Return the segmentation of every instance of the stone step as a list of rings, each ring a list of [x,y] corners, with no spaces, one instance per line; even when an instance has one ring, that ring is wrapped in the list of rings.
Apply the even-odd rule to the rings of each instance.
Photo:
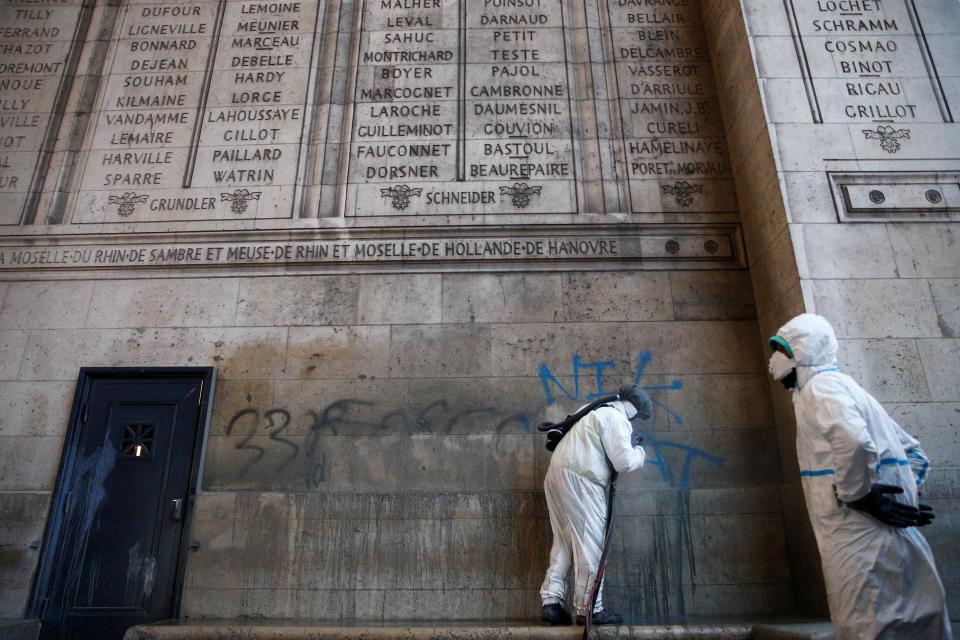
[[[332,623],[228,620],[224,621],[179,621],[134,627],[127,632],[124,640],[581,640],[582,626],[554,627],[516,623],[429,623],[393,624],[359,623],[352,624]],[[691,621],[670,624],[637,624],[598,628],[594,637],[599,640],[832,640],[833,636],[829,622],[788,621],[759,624],[751,620],[699,622]]]
[[[36,640],[39,633],[39,620],[7,619],[0,619],[0,640]]]

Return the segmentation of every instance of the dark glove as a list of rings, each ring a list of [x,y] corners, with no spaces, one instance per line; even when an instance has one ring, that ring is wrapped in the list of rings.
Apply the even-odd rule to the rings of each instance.
[[[641,446],[645,440],[644,436],[638,433],[634,432],[631,439],[632,445],[633,447]]]
[[[935,518],[932,507],[923,504],[919,504],[919,510],[917,526],[926,526],[932,523]]]
[[[918,526],[925,526],[931,524],[935,517],[932,507],[921,503],[918,504],[920,510]],[[918,500],[922,498],[922,492],[918,491]]]
[[[860,499],[846,503],[849,507],[859,510],[888,525],[899,528],[904,528],[929,525],[933,518],[932,510],[924,505],[919,509],[906,504],[899,503],[887,497],[888,494],[903,494],[903,489],[897,486],[881,484],[873,484],[869,493]]]

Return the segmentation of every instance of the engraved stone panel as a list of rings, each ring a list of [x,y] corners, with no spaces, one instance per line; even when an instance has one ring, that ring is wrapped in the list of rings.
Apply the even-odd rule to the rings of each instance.
[[[493,0],[427,0],[415,3],[364,0],[353,102],[353,129],[349,149],[345,214],[351,216],[456,214],[461,213],[573,213],[577,212],[576,176],[574,170],[569,78],[562,0],[510,3]]]
[[[788,0],[791,21],[815,122],[822,123],[868,123],[953,122],[953,116],[945,99],[941,82],[934,64],[915,0],[859,0],[852,2],[833,0]]]
[[[830,173],[829,178],[841,222],[876,222],[895,221],[954,222],[960,219],[960,172],[927,173],[923,172],[899,173],[893,172],[865,173]]]
[[[124,9],[81,181],[72,222],[142,222],[209,219],[283,218],[291,216],[317,16],[323,3],[300,1],[218,0],[154,3],[131,0]]]
[[[630,211],[636,213],[667,211],[737,211],[737,205],[712,70],[698,2],[646,3],[624,0],[605,0],[619,101],[626,175],[629,181]]]
[[[55,105],[63,90],[62,86],[70,80],[66,74],[83,4],[82,0],[4,0],[0,5],[0,225],[18,224],[23,217],[30,193],[38,188],[34,183],[42,157],[41,152],[48,137]]]

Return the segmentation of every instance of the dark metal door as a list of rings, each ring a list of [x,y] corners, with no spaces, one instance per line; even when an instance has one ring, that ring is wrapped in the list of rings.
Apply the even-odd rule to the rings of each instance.
[[[41,639],[120,640],[128,627],[176,616],[179,602],[188,516],[193,497],[213,377],[211,369],[149,370],[87,370],[82,371],[46,540],[44,558],[35,592],[34,607],[42,621]]]

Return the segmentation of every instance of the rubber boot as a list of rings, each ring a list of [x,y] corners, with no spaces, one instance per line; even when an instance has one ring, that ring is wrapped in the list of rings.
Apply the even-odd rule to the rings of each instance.
[[[553,603],[542,606],[542,621],[547,622],[554,626],[561,625],[572,625],[572,616],[558,603]]]
[[[591,621],[592,625],[617,625],[622,624],[622,618],[619,614],[603,610],[593,613]],[[586,620],[585,616],[578,615],[576,619],[576,623],[581,626],[586,624]]]

